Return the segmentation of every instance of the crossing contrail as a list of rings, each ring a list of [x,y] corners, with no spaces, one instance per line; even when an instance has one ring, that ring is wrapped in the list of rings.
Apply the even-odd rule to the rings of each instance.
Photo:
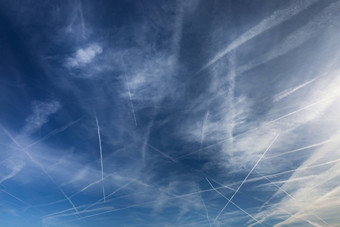
[[[102,184],[102,188],[104,203],[106,200],[105,195],[104,178],[103,163],[102,146],[100,130],[100,128],[97,116],[95,117],[96,119],[97,131],[98,135],[99,145],[100,156],[101,166],[101,170]]]
[[[267,152],[277,139],[279,136],[279,134],[277,134],[273,141],[271,143],[263,153],[259,159],[253,167],[245,178],[241,183],[239,186],[230,198],[226,204],[219,213],[216,217],[214,221],[215,223],[217,219],[218,219],[221,214],[232,200],[234,197],[238,192],[242,186],[247,180],[250,175]]]
[[[206,178],[207,181],[213,190],[219,194],[223,197],[229,202],[231,203],[240,210],[246,214],[259,224],[262,226],[265,226],[260,222],[254,217],[246,211],[240,207],[232,201],[229,199],[215,188],[211,183],[209,180],[209,179]],[[214,223],[216,220],[215,218]]]

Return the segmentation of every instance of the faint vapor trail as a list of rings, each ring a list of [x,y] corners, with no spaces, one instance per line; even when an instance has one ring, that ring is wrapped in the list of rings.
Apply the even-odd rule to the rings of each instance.
[[[78,216],[79,214],[78,210],[72,201],[66,194],[63,190],[55,181],[47,172],[44,167],[29,154],[26,150],[22,149],[22,150],[31,160],[35,165],[39,167],[50,180],[56,185],[59,190],[71,205],[75,211]]]
[[[129,185],[136,180],[133,180],[124,185],[120,187],[105,197],[107,197],[107,198],[111,196],[120,191]],[[87,210],[92,207],[100,203],[102,199],[99,200],[91,204],[84,209],[85,210]]]
[[[23,148],[16,140],[2,125],[0,125],[2,130],[3,130],[3,131],[11,140],[19,149],[23,149]]]
[[[211,227],[211,220],[210,220],[208,211],[205,203],[203,198],[202,197],[201,193],[200,192],[200,197],[205,210],[207,221],[208,219],[209,225]]]
[[[83,38],[86,38],[85,31],[85,25],[84,21],[83,12],[82,8],[81,1],[79,1],[79,5],[78,8],[80,20],[81,23],[82,35]]]
[[[153,125],[153,120],[152,122],[148,124],[146,133],[145,134],[145,138],[142,148],[141,153],[143,162],[145,162],[146,156],[146,144],[148,143],[150,135],[150,131]]]
[[[194,74],[196,75],[200,73],[212,65],[226,55],[246,42],[252,39],[262,33],[278,25],[304,10],[310,5],[317,1],[313,0],[314,1],[309,1],[297,2],[293,7],[289,7],[284,9],[278,10],[268,17],[265,18],[259,23],[241,35],[231,43],[223,50],[218,53],[204,66],[197,72]]]
[[[103,182],[103,179],[101,179],[99,180],[89,184],[83,188],[79,191],[71,195],[70,198],[71,198],[80,193],[86,190],[92,186],[101,182]]]
[[[31,205],[19,198],[5,190],[1,188],[0,187],[0,191],[1,191],[7,194],[17,200],[26,205],[31,206]]]
[[[109,197],[120,191],[125,188],[129,185],[135,181],[136,180],[133,180],[129,182],[128,183],[123,185],[108,195],[107,197]]]
[[[230,198],[226,204],[219,213],[214,220],[215,223],[217,219],[218,219],[221,214],[225,209],[234,197],[238,192],[242,186],[247,180],[250,175],[267,152],[277,139],[279,136],[279,134],[277,134],[273,141],[271,143],[263,153],[259,159],[253,167],[245,178],[241,183],[234,193]]]
[[[100,128],[97,116],[95,116],[96,121],[97,129],[99,144],[100,157],[101,165],[101,169],[102,185],[102,189],[104,202],[106,201],[105,196],[104,178],[103,163],[102,146],[100,130]]]
[[[232,201],[229,199],[224,195],[216,189],[215,188],[211,183],[209,180],[209,179],[206,178],[207,181],[213,190],[219,194],[228,201],[228,203],[230,202],[232,204],[237,208],[253,219],[255,221],[262,226],[265,226],[260,222],[254,217],[246,211],[240,207]],[[215,218],[214,222],[214,224],[216,220]]]
[[[127,87],[129,98],[130,105],[134,120],[136,128],[138,126],[137,123],[135,112],[133,103],[132,98],[131,92],[130,91],[130,87],[128,83],[126,76],[125,78],[127,86]]]
[[[83,217],[79,218],[81,219],[85,219],[86,218],[104,214],[118,211],[132,208],[137,207],[141,205],[147,204],[154,203],[154,200],[150,201],[148,201],[131,205],[126,207],[119,208],[111,210],[112,211],[107,211],[91,215]],[[214,189],[210,189],[202,190],[190,193],[179,195],[169,195],[168,199],[176,199],[188,197],[193,195],[198,194],[205,192],[215,191],[217,189],[225,189],[225,187],[218,187]],[[64,213],[68,211],[71,211],[71,209],[67,209],[65,210],[59,211],[52,214],[46,215],[45,217],[51,216],[58,217],[53,215],[58,214]],[[81,211],[85,211],[94,206],[98,204],[103,200],[101,199],[96,202],[92,204],[91,204],[83,210]],[[128,183],[122,186],[110,194],[108,197],[129,185],[131,182]],[[156,188],[154,189],[167,193],[165,194],[170,194],[165,191],[158,189],[160,188]],[[70,213],[62,216],[70,216],[74,214]],[[149,185],[144,185],[150,187],[152,187]],[[84,206],[79,206],[79,208],[85,206],[83,205]],[[95,209],[93,210],[89,210],[92,211],[97,210]]]
[[[179,162],[165,153],[156,148],[151,145],[147,143],[145,143],[146,145],[155,151],[156,151],[168,159],[175,163],[177,163]]]
[[[207,123],[209,115],[209,111],[207,111],[205,115],[205,117],[202,124],[201,134],[200,147],[198,154],[200,160],[201,155],[200,151],[201,151],[205,135],[205,126]]]
[[[63,126],[59,128],[55,129],[48,133],[46,135],[32,143],[25,147],[25,149],[27,149],[43,141],[56,134],[60,133],[64,131],[75,124],[79,122],[83,117],[78,118],[77,120],[70,122]]]
[[[79,214],[77,209],[73,202],[71,200],[65,193],[62,189],[54,180],[47,172],[43,166],[31,156],[29,152],[18,143],[10,134],[10,133],[1,126],[2,129],[5,133],[20,149],[20,151],[21,151],[27,155],[33,163],[34,164],[41,169],[46,176],[52,181],[52,183],[56,185],[59,190],[68,201],[75,211],[77,215]]]

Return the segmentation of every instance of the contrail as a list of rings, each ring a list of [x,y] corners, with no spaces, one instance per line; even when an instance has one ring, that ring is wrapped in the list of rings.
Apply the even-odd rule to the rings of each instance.
[[[91,217],[100,215],[114,212],[118,211],[132,208],[140,206],[145,204],[154,203],[154,200],[150,201],[148,201],[131,205],[126,207],[118,208],[108,211],[103,212],[90,215],[81,217],[77,219],[85,219]],[[189,196],[193,194],[197,194],[202,192],[211,191],[216,191],[216,189],[210,189],[208,190],[204,190],[193,193],[189,193],[184,195],[174,196],[168,197],[168,199],[177,199],[182,197]],[[236,205],[233,203],[234,205],[247,214],[249,214],[241,208]],[[221,188],[223,188],[222,186]],[[70,215],[72,215],[71,213]]]
[[[215,223],[216,221],[224,210],[228,205],[234,197],[238,192],[242,186],[247,180],[250,175],[267,152],[277,139],[279,136],[279,134],[277,134],[273,141],[271,143],[263,153],[259,159],[253,167],[245,178],[241,183],[234,193],[230,198],[226,204],[219,213],[216,217],[214,221]]]
[[[109,197],[120,191],[125,188],[133,182],[135,181],[133,180],[129,182],[128,183],[123,185],[108,195],[107,197]]]
[[[142,148],[141,153],[143,162],[145,162],[146,156],[146,144],[148,143],[150,135],[150,131],[153,125],[153,119],[152,122],[149,123],[147,127],[147,130],[145,134],[145,138]]]
[[[102,188],[104,203],[106,199],[105,200],[105,195],[104,180],[104,176],[103,163],[102,146],[100,130],[100,126],[99,125],[97,116],[95,116],[96,121],[97,129],[99,144],[100,157],[101,165],[101,170],[102,184]]]
[[[258,173],[261,176],[265,178],[263,179],[265,179],[270,183],[274,185],[277,189],[281,191],[289,197],[295,201],[296,201],[298,200],[289,193],[281,187],[277,185],[277,184],[273,182],[268,178],[266,176],[262,176],[262,175]],[[317,218],[329,226],[330,226],[329,223],[328,223],[322,219],[322,218],[317,215],[313,215]],[[309,220],[305,219],[304,219],[305,221],[310,222]],[[268,201],[264,204],[265,206]]]
[[[319,77],[315,78],[314,78],[302,84],[290,89],[288,89],[274,96],[274,100],[272,101],[276,102],[292,94],[302,88],[313,82],[319,78]]]
[[[304,150],[311,148],[317,147],[331,142],[335,139],[331,140],[326,140],[319,143],[313,144],[306,146],[296,149],[280,153],[276,155],[268,156],[270,157],[266,157],[263,159],[270,159],[285,155],[287,154],[296,152]]]
[[[34,164],[41,169],[46,176],[56,185],[59,190],[68,201],[75,211],[78,216],[78,211],[76,207],[71,200],[65,193],[62,189],[54,180],[47,172],[43,166],[31,156],[29,152],[24,148],[11,136],[9,132],[2,127],[1,127],[2,129],[5,133],[20,149],[20,151],[21,151],[27,155],[33,163]]]
[[[297,110],[291,112],[287,114],[270,121],[265,124],[267,124],[275,122],[280,120],[289,116],[297,113],[309,108],[318,104],[324,102],[337,96],[339,95],[333,95],[328,97],[327,97],[320,100],[316,102],[312,103]]]
[[[83,188],[79,191],[71,195],[70,198],[71,198],[80,193],[86,190],[92,186],[101,182],[103,182],[103,179],[100,179],[100,180],[93,182],[89,184]]]
[[[201,150],[206,150],[219,144],[221,144],[229,140],[232,140],[238,137],[242,136],[258,129],[260,127],[257,127],[241,133],[235,136],[226,138],[227,139],[223,139],[213,144],[203,147],[202,148]],[[200,150],[196,150],[194,151],[189,153],[178,157],[177,159],[181,159],[196,153],[199,152],[200,152]]]
[[[0,179],[0,185],[5,181],[13,177],[19,173],[22,169],[25,166],[23,165],[25,164],[21,163],[16,165],[15,164],[11,166],[14,168],[12,168],[10,173],[7,175],[1,178]]]
[[[287,219],[283,222],[278,224],[278,226],[282,225],[285,222],[289,221],[289,219],[298,218],[302,218],[299,216],[298,215],[302,213],[303,210],[300,210],[299,212],[293,215],[292,213],[291,216],[291,217]],[[317,167],[330,164],[330,163],[334,163],[334,161],[336,162],[340,160],[340,159],[338,159],[333,161],[320,164],[312,166],[305,167],[305,169],[310,168]],[[319,201],[323,198],[328,196],[328,195],[333,192],[328,192],[321,197],[314,201],[314,203],[318,202]],[[331,225],[329,224],[320,217],[319,216],[315,214],[311,214],[318,218],[319,220],[323,222],[329,226]],[[327,179],[323,182],[318,184],[311,188],[309,189],[312,190],[317,187],[323,184],[327,181]],[[310,206],[304,209],[306,209],[313,205],[308,205]],[[338,189],[333,189],[333,191],[336,190]],[[300,168],[296,169],[299,170]]]
[[[208,211],[205,203],[203,198],[202,197],[201,193],[200,192],[200,197],[205,210],[207,221],[208,219],[209,225],[211,227],[211,221],[210,220]]]
[[[198,154],[199,156],[199,160],[201,156],[200,154],[200,150],[201,151],[205,135],[205,127],[207,123],[209,115],[209,111],[207,111],[205,115],[205,117],[202,124],[201,134],[200,147]]]
[[[107,196],[106,196],[107,198],[111,196],[120,191],[129,185],[136,180],[133,180],[124,185],[120,187],[111,193]],[[91,204],[84,209],[85,210],[87,210],[92,207],[100,203],[102,199],[99,200]]]
[[[297,171],[304,170],[312,168],[315,168],[331,164],[335,163],[340,162],[340,159],[337,159],[330,161],[315,165],[308,166],[304,167],[299,167],[295,169],[285,171],[273,174],[266,175],[265,177],[273,177],[282,175],[293,172]],[[265,178],[263,177],[259,177],[257,178],[253,178],[248,181],[254,181],[259,180]]]
[[[29,154],[26,150],[22,149],[23,152],[30,158],[33,163],[41,169],[48,178],[52,181],[67,200],[71,205],[75,211],[78,216],[79,214],[78,210],[72,201],[66,194],[63,190],[55,181],[47,172],[44,167]]]
[[[129,85],[127,80],[125,76],[128,92],[130,105],[134,120],[136,128],[137,126],[137,122],[135,112],[133,103],[132,99],[132,95],[131,94]]]
[[[321,99],[313,103],[307,105],[303,107],[289,113],[281,116],[277,118],[263,123],[263,125],[268,125],[272,123],[274,123],[280,120],[295,114],[312,107],[316,105],[324,102],[328,100],[338,96],[339,95],[331,95],[331,96]],[[261,127],[255,127],[239,134],[233,137],[228,137],[230,138],[223,139],[215,143],[202,148],[201,150],[204,150],[208,149],[217,145],[233,139],[247,134],[251,132],[255,131]],[[200,150],[196,150],[194,151],[189,153],[178,157],[177,159],[181,159],[188,156],[196,153],[200,151]]]
[[[16,140],[1,124],[1,128],[3,131],[11,140],[18,148],[23,149],[23,148]]]
[[[147,143],[145,143],[146,145],[155,151],[156,151],[168,159],[175,163],[178,163],[178,161],[166,154],[158,149]]]
[[[31,205],[19,198],[12,194],[1,188],[0,187],[0,191],[1,191],[7,194],[17,200],[26,205],[31,206]]]
[[[338,159],[337,159],[330,161],[314,165],[304,167],[300,167],[293,169],[276,173],[272,174],[265,175],[265,177],[271,178],[272,177],[276,177],[282,175],[283,175],[297,171],[309,169],[314,168],[316,168],[328,165],[335,163],[340,162],[340,158]],[[264,179],[264,175],[263,177],[256,177],[248,179],[247,182],[253,182],[258,181]],[[228,185],[233,185],[240,182],[235,182]]]
[[[223,197],[228,201],[228,203],[230,202],[232,204],[240,210],[246,214],[259,224],[262,226],[265,226],[260,222],[254,217],[243,209],[236,204],[232,201],[229,199],[224,195],[216,189],[215,188],[211,183],[209,180],[209,179],[206,178],[207,181],[213,190],[219,194]],[[216,220],[215,218],[214,223]]]
[[[98,184],[98,183],[102,182],[107,178],[113,176],[113,174],[108,174],[110,175],[107,175],[102,179],[95,181],[89,184],[80,190],[81,191],[76,192],[69,197],[71,198],[80,193],[86,190],[94,185]],[[106,198],[109,196],[105,196]]]
[[[200,73],[209,67],[229,53],[233,50],[262,33],[278,25],[287,20],[293,16],[296,15],[310,6],[311,4],[317,2],[314,0],[310,1],[297,2],[293,7],[289,7],[284,9],[278,10],[268,17],[263,19],[262,21],[244,33],[227,46],[226,48],[218,53],[204,66],[197,72],[194,74],[196,75]]]
[[[125,207],[114,209],[110,211],[107,211],[91,215],[83,217],[82,217],[79,219],[87,218],[99,215],[127,209],[140,206],[141,205],[152,203],[154,203],[154,200],[150,201],[148,201],[140,203],[135,204]],[[185,194],[179,195],[172,195],[167,198],[169,199],[175,199],[184,198],[192,195],[199,194],[205,192],[216,191],[213,189],[205,189],[207,190],[203,190]],[[100,202],[103,199],[101,199],[96,202],[85,208],[83,211],[87,210]],[[58,214],[66,212],[71,210],[72,209],[68,209],[61,211],[60,211],[46,216],[53,216],[54,214]],[[116,190],[116,192],[127,186],[129,183],[124,185],[123,186]],[[226,187],[218,187],[214,189],[223,189]],[[74,214],[72,213],[68,214],[64,215],[66,216],[70,216]],[[154,189],[162,191],[161,189],[156,188]],[[150,185],[146,185],[146,186],[151,187]],[[79,206],[79,207],[83,207],[84,205],[83,206]]]
[[[340,3],[336,2],[329,5],[325,8],[318,12],[315,17],[305,25],[296,31],[289,35],[282,41],[277,45],[272,48],[266,53],[264,55],[258,56],[252,61],[242,66],[237,69],[237,74],[240,75],[247,71],[252,69],[256,67],[286,54],[290,51],[302,45],[315,36],[321,32],[320,29],[324,29],[325,27],[332,26],[329,22],[338,13],[339,9],[339,4]]]
[[[73,213],[66,213],[64,212],[68,212],[64,210],[65,211],[63,211],[58,214],[57,215],[57,211],[56,213],[47,215],[42,218],[44,218],[51,219],[61,217],[73,216]],[[89,213],[99,211],[105,210],[108,211],[112,211],[110,210],[115,207],[109,206],[111,207],[106,206],[104,207],[97,208],[90,210],[82,210],[78,213],[80,214]],[[78,219],[80,219],[79,217]]]
[[[64,131],[75,124],[79,122],[83,117],[78,118],[77,120],[70,122],[63,126],[59,128],[53,130],[41,138],[25,147],[25,149],[27,149],[43,141],[56,134],[60,133]]]
[[[81,25],[82,33],[83,38],[86,38],[85,29],[85,25],[84,20],[82,7],[81,2],[80,0],[79,3],[78,8],[80,20]]]

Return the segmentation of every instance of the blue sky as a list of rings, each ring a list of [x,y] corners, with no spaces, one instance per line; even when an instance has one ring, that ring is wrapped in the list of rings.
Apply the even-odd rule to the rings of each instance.
[[[273,1],[207,1],[199,0],[177,1],[76,1],[22,1],[0,0],[0,226],[156,226],[338,226],[340,222],[340,123],[339,119],[340,105],[340,1],[329,0]]]

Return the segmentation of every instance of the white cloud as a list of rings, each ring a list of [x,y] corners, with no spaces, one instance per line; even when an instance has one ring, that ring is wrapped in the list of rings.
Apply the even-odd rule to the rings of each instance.
[[[66,59],[66,66],[72,68],[77,67],[81,67],[86,65],[92,62],[95,57],[103,51],[102,47],[97,44],[92,44],[86,48],[83,49],[83,48],[78,49],[74,55],[73,56]]]
[[[24,127],[23,131],[27,133],[31,133],[38,129],[48,121],[49,116],[55,113],[61,108],[61,104],[57,101],[47,102],[39,102],[37,101],[33,103],[33,111],[31,115],[26,119],[26,123]]]

